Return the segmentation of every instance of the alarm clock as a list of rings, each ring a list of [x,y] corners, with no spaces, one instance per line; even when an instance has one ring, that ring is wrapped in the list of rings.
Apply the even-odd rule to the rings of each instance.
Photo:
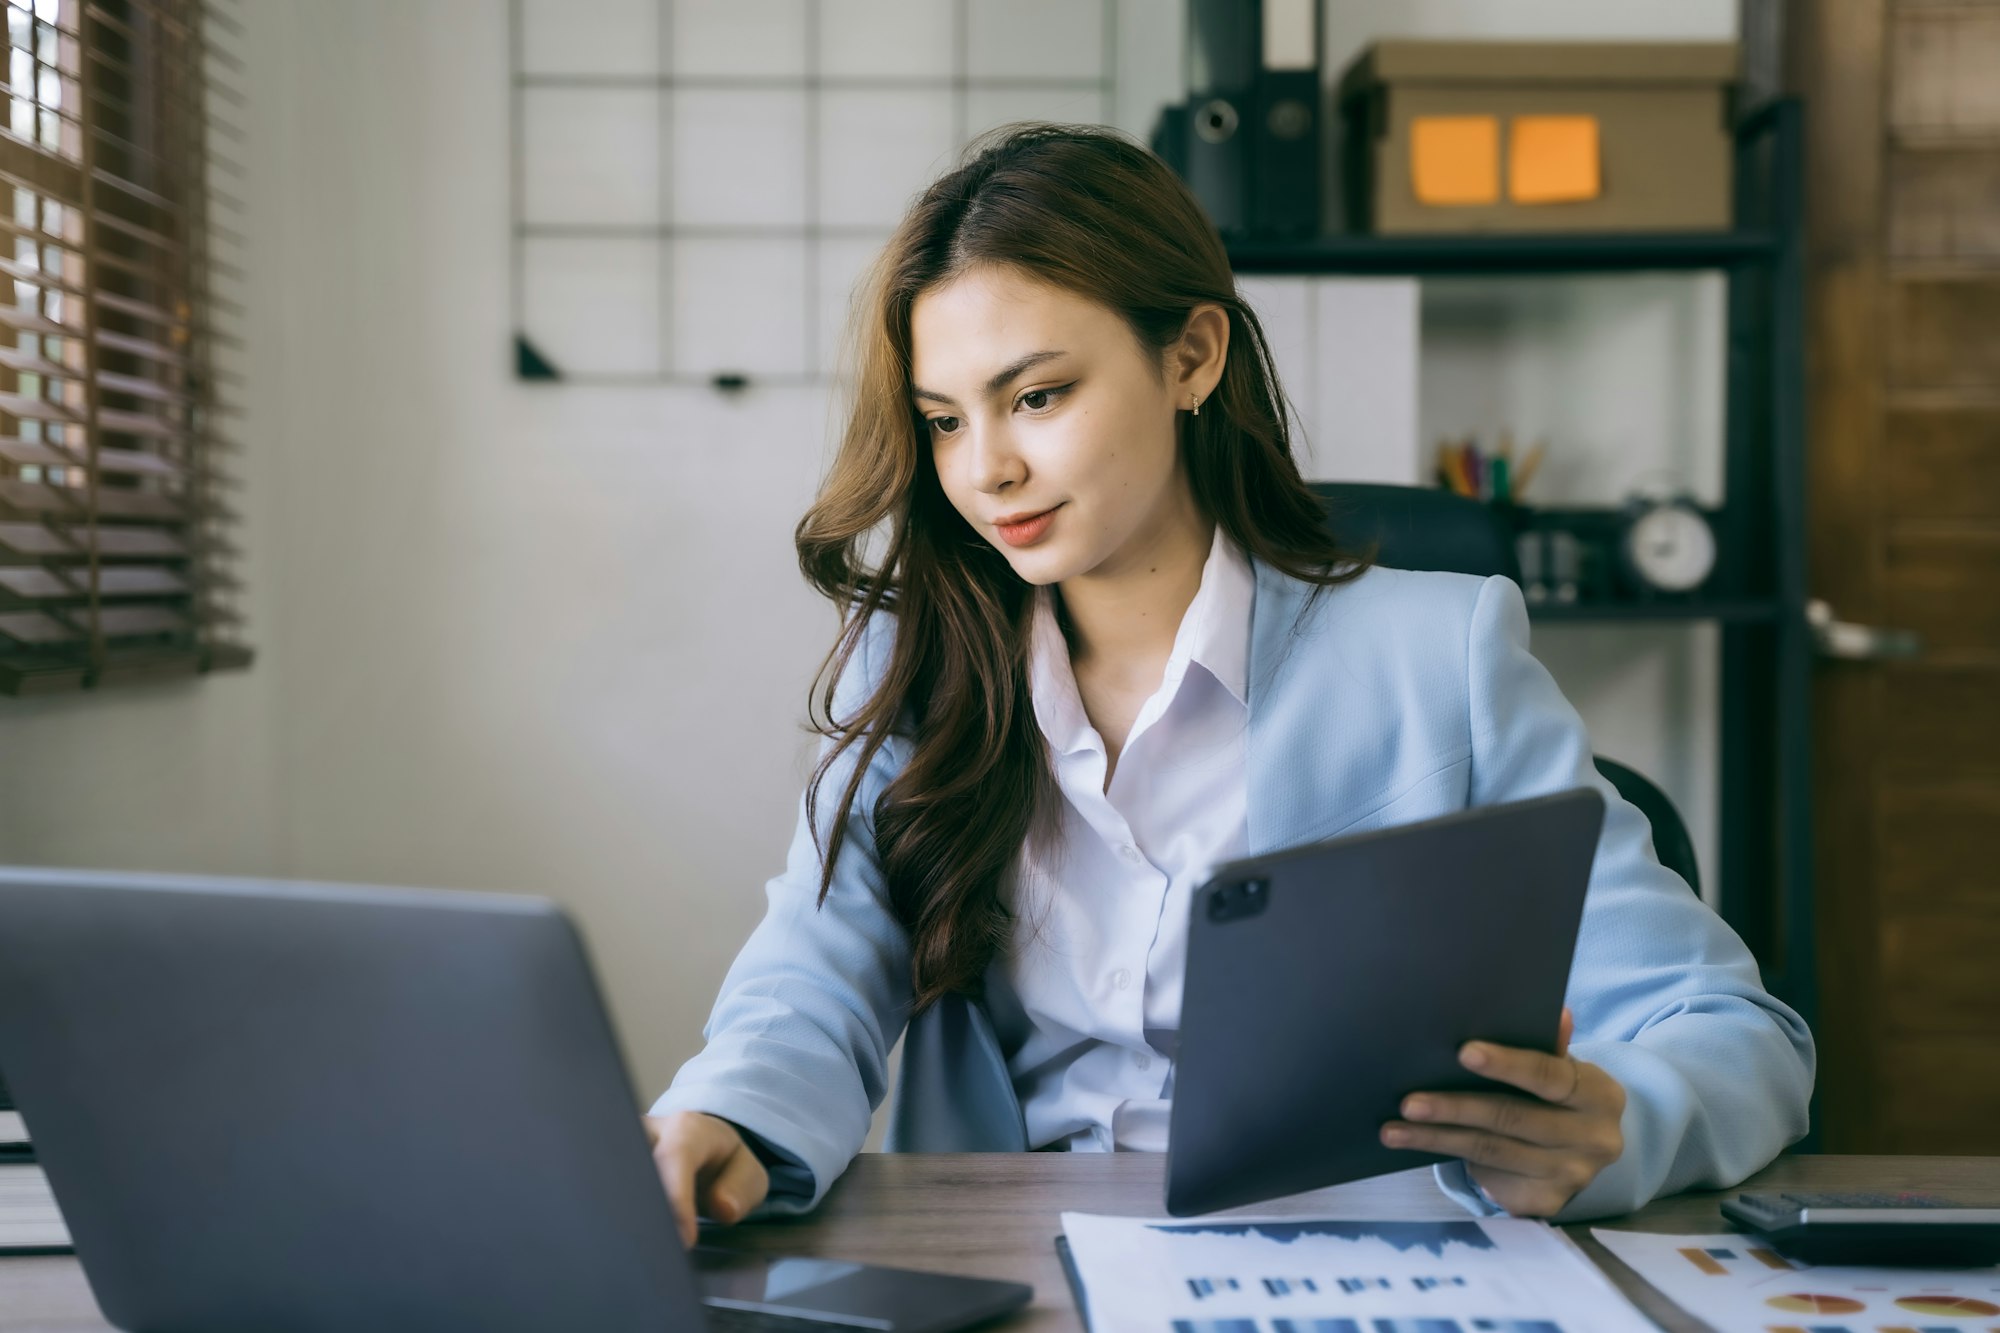
[[[1705,513],[1686,495],[1633,497],[1621,511],[1615,545],[1618,562],[1628,581],[1641,592],[1688,593],[1706,582],[1716,563],[1717,545],[1714,531]]]

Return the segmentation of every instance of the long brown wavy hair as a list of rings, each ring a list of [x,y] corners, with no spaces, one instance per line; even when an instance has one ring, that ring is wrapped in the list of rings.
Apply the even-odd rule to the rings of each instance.
[[[1001,126],[972,141],[956,166],[921,193],[861,283],[844,347],[854,400],[834,463],[794,535],[804,577],[842,611],[842,630],[815,678],[811,730],[831,739],[807,786],[807,816],[818,843],[818,787],[848,749],[860,746],[821,859],[823,905],[863,775],[892,731],[908,737],[908,756],[872,810],[874,844],[893,911],[910,935],[915,1010],[954,992],[977,994],[985,969],[1009,940],[1014,910],[1002,899],[1005,875],[1032,830],[1048,828],[1061,798],[1030,701],[1027,651],[1033,588],[951,506],[936,475],[927,426],[911,399],[911,308],[919,295],[978,265],[997,265],[1096,302],[1121,315],[1164,378],[1166,356],[1200,303],[1224,308],[1231,326],[1223,375],[1197,417],[1179,413],[1181,456],[1198,509],[1252,557],[1321,589],[1357,576],[1367,563],[1338,546],[1293,459],[1281,392],[1260,322],[1240,296],[1221,238],[1186,185],[1162,161],[1118,130],[1030,122]],[[850,717],[834,717],[835,689],[877,611],[894,612],[894,640],[874,691]],[[876,560],[863,549],[881,539]]]

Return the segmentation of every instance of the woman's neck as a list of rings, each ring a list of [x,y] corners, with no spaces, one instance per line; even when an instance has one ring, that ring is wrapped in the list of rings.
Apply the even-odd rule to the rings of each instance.
[[[1117,567],[1066,580],[1060,586],[1060,610],[1074,669],[1110,669],[1116,674],[1164,661],[1169,655],[1182,620],[1198,589],[1214,537],[1214,523],[1198,513],[1189,497],[1184,512],[1154,526],[1148,538],[1118,558]]]

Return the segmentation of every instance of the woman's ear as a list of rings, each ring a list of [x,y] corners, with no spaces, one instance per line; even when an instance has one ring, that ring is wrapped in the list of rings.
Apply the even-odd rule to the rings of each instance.
[[[1177,406],[1185,406],[1190,396],[1206,401],[1220,380],[1226,363],[1230,332],[1227,310],[1213,302],[1198,305],[1190,314],[1180,337],[1169,353],[1169,372]]]

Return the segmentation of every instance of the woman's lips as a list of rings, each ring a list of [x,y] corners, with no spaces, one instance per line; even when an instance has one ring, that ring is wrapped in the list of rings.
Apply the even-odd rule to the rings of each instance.
[[[1023,547],[1040,540],[1052,524],[1054,515],[1062,506],[1058,505],[1015,524],[996,525],[996,530],[1003,541],[1014,547]]]

